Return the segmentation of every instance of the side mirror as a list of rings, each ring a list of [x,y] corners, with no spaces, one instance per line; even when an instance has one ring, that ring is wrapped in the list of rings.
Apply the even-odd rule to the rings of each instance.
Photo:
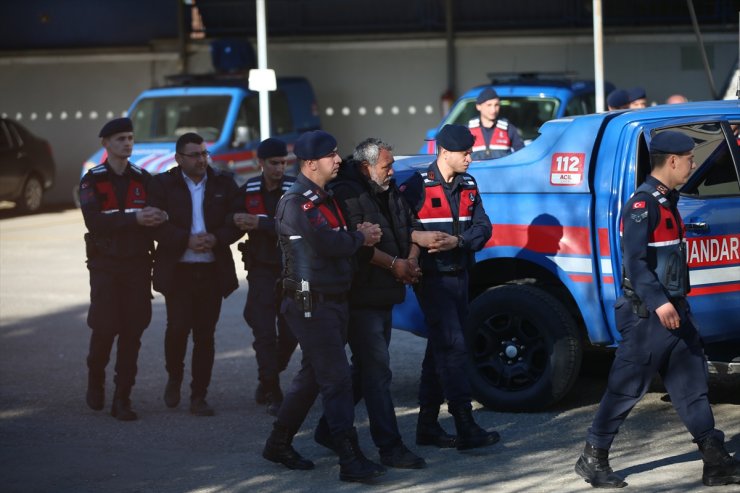
[[[245,126],[236,126],[235,132],[234,139],[232,143],[232,147],[241,147],[248,143],[251,139],[251,133],[249,127]]]

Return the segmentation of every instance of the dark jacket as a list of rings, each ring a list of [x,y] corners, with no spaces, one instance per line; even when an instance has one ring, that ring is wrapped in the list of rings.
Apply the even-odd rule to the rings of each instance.
[[[192,226],[192,202],[189,190],[179,166],[151,178],[148,193],[148,204],[163,210],[168,214],[168,220],[154,230],[153,236],[157,243],[154,258],[153,285],[155,290],[166,295],[171,286],[176,266],[187,248]],[[214,234],[218,242],[213,250],[218,269],[222,296],[226,297],[239,287],[232,254],[229,245],[239,239],[243,233],[234,226],[232,221],[227,221],[227,217],[231,212],[238,189],[231,175],[208,167],[204,197],[204,220],[207,232]]]
[[[382,237],[376,248],[394,257],[407,258],[411,243],[410,233],[414,219],[410,208],[399,192],[393,179],[387,193],[357,170],[357,161],[348,161],[343,164],[337,177],[330,186],[341,206],[350,229],[356,229],[356,225],[363,222],[379,224],[382,231]],[[403,302],[405,295],[405,287],[395,279],[390,270],[370,264],[373,248],[364,246],[358,253],[359,270],[355,275],[350,293],[350,306],[355,307],[387,307]]]
[[[87,171],[80,184],[80,200],[83,217],[89,233],[86,237],[89,267],[116,271],[129,269],[130,262],[139,263],[150,263],[153,246],[149,228],[139,225],[136,219],[136,213],[145,206],[147,185],[151,177],[148,172],[130,163],[120,176],[114,174],[107,161]]]

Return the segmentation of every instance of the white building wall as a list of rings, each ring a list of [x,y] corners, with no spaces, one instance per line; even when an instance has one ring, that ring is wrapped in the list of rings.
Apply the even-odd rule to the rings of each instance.
[[[356,143],[368,136],[377,136],[394,145],[398,153],[413,153],[421,146],[426,130],[437,125],[440,118],[440,97],[447,85],[446,53],[444,39],[408,40],[390,41],[351,41],[335,40],[291,42],[273,41],[268,50],[268,64],[279,76],[300,75],[309,78],[315,89],[324,128],[338,138],[341,155],[349,154]],[[34,132],[51,141],[58,166],[57,183],[50,196],[50,200],[69,200],[71,188],[79,178],[80,165],[98,146],[97,132],[106,119],[123,113],[138,93],[154,84],[162,84],[164,75],[177,72],[177,55],[173,50],[165,53],[63,54],[48,56],[25,55],[0,59],[0,113],[19,120]],[[486,81],[487,72],[572,72],[583,78],[593,78],[592,41],[590,35],[528,36],[458,38],[456,44],[458,93]],[[660,103],[669,95],[678,92],[693,100],[711,99],[706,76],[699,63],[682,68],[682,49],[696,47],[694,34],[614,35],[604,38],[605,79],[619,87],[644,86],[650,101]],[[734,34],[704,34],[705,45],[713,52],[715,83],[720,91],[737,59],[737,38]],[[210,71],[210,56],[206,46],[193,46],[194,52],[189,61],[191,72]]]

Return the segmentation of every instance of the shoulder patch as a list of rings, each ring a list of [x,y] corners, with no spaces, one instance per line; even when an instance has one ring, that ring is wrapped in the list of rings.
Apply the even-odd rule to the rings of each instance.
[[[648,211],[644,209],[643,208],[641,212],[632,212],[630,213],[630,217],[634,222],[639,223],[648,217]]]
[[[313,202],[309,201],[307,201],[302,205],[302,209],[305,211],[308,211],[314,208],[314,206]]]
[[[635,201],[633,204],[632,209],[644,209],[646,206],[646,202],[644,201]]]

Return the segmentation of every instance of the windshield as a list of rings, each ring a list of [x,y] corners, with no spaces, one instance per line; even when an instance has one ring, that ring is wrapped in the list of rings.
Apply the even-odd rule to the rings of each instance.
[[[200,135],[207,141],[217,141],[221,134],[231,100],[231,96],[176,96],[147,98],[140,100],[133,109],[130,116],[133,122],[136,142],[174,142],[180,136],[188,132],[194,132]]]
[[[501,107],[499,116],[508,120],[517,127],[523,140],[527,141],[535,139],[538,135],[538,129],[545,122],[554,118],[560,105],[560,100],[553,98],[527,97],[500,98]],[[479,114],[476,108],[475,99],[470,99],[459,102],[452,110],[444,123],[462,124],[467,126],[470,120],[478,118]]]

